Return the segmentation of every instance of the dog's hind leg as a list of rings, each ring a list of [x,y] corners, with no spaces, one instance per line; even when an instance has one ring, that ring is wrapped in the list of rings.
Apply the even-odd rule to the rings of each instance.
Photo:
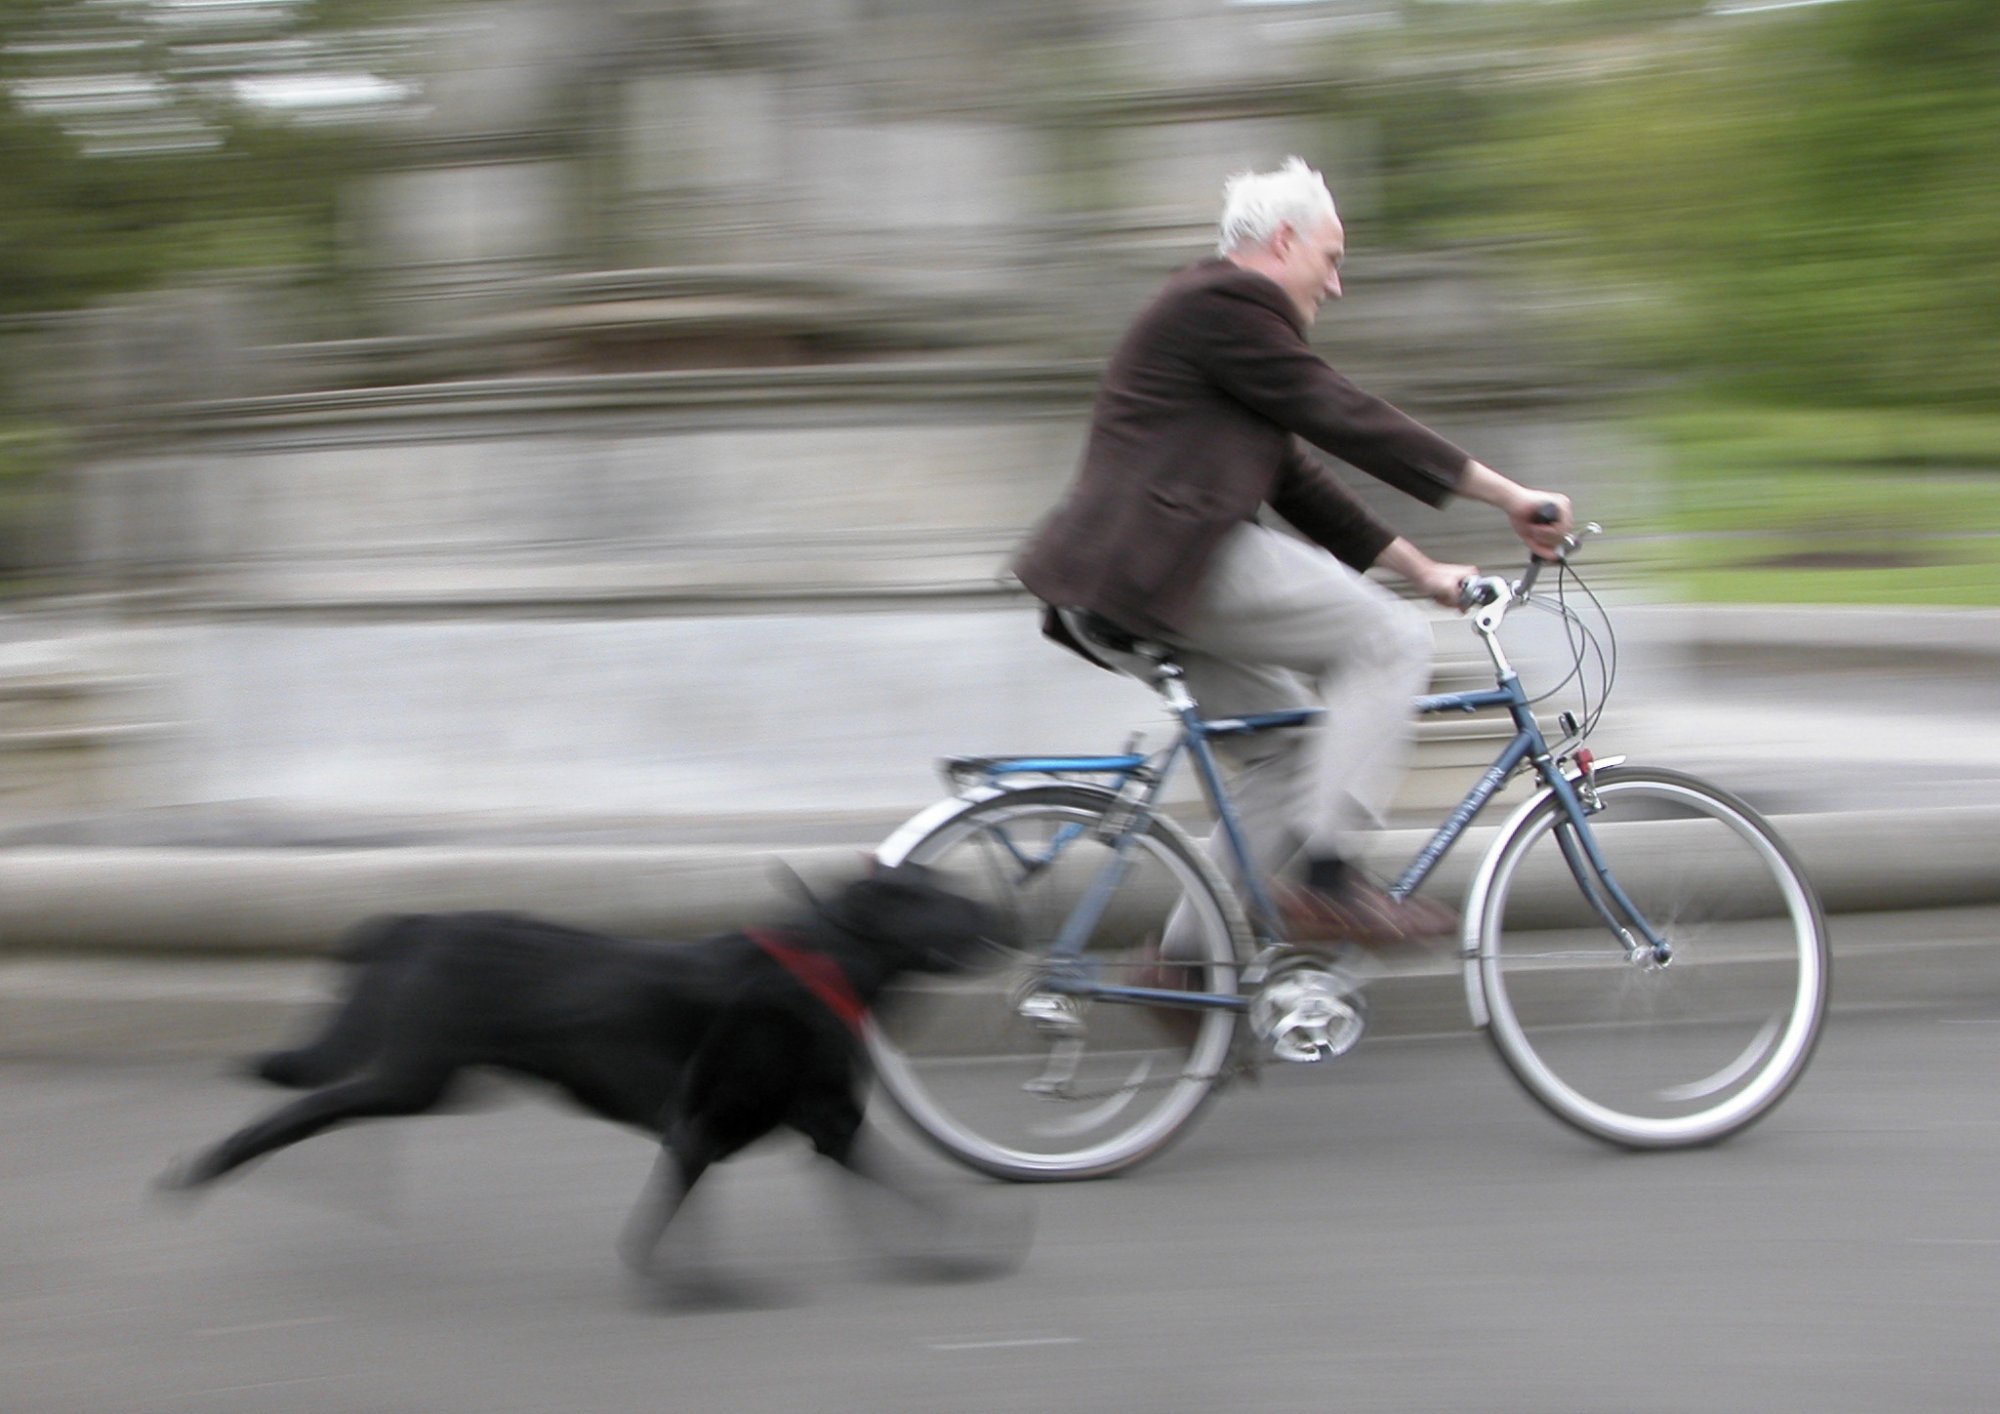
[[[206,1184],[252,1160],[315,1135],[332,1126],[357,1119],[410,1115],[428,1110],[442,1098],[456,1069],[449,1064],[435,1064],[376,1072],[303,1097],[263,1117],[173,1169],[159,1181],[162,1188],[189,1189]]]

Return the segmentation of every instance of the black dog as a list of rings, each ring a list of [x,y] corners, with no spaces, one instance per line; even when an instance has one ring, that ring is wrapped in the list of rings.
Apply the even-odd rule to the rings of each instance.
[[[256,1158],[349,1120],[423,1113],[439,1105],[462,1070],[482,1066],[549,1081],[589,1112],[659,1137],[665,1145],[653,1195],[639,1210],[623,1244],[628,1264],[644,1272],[681,1201],[709,1167],[783,1125],[802,1133],[819,1153],[880,1184],[890,1181],[857,1147],[863,1118],[861,1018],[888,982],[908,971],[946,972],[966,963],[981,945],[987,919],[979,905],[938,888],[923,869],[906,866],[864,876],[795,930],[738,933],[678,946],[612,938],[512,913],[408,915],[376,919],[353,930],[342,952],[355,971],[348,995],[316,1040],[261,1057],[252,1068],[272,1084],[313,1090],[169,1171],[161,1186],[178,1189],[202,1186]]]

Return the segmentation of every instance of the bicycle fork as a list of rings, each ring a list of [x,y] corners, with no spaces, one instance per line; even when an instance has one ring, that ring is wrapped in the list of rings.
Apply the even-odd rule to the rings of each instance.
[[[1654,928],[1616,880],[1586,819],[1599,808],[1594,781],[1595,763],[1588,752],[1579,752],[1579,772],[1575,786],[1559,771],[1550,772],[1550,788],[1564,817],[1552,827],[1560,851],[1585,900],[1625,951],[1628,960],[1652,968],[1664,968],[1673,961],[1672,943]]]
[[[1419,711],[1472,710],[1482,707],[1505,707],[1516,724],[1516,739],[1390,893],[1399,898],[1412,890],[1521,759],[1532,760],[1563,817],[1553,825],[1559,850],[1586,901],[1631,960],[1655,969],[1668,966],[1674,953],[1670,941],[1651,925],[1614,876],[1587,821],[1600,807],[1595,789],[1595,761],[1589,750],[1578,750],[1572,758],[1578,766],[1574,784],[1561,768],[1541,734],[1525,692],[1500,643],[1497,632],[1508,598],[1482,605],[1473,615],[1475,628],[1494,665],[1498,687],[1495,691],[1437,695],[1419,700]]]

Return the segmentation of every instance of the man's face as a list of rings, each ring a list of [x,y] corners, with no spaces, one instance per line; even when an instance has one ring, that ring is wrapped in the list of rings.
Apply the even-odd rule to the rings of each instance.
[[[1342,289],[1339,270],[1344,256],[1344,230],[1337,217],[1327,217],[1302,231],[1286,226],[1280,227],[1276,244],[1282,267],[1279,283],[1293,299],[1308,326],[1314,322],[1320,305],[1325,299],[1341,297]]]

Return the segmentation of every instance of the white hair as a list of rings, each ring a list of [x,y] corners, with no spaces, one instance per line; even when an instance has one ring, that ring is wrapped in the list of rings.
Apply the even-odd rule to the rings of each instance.
[[[1335,204],[1321,174],[1309,167],[1300,157],[1292,156],[1277,171],[1264,173],[1245,171],[1226,180],[1217,251],[1225,256],[1242,247],[1262,244],[1273,236],[1282,224],[1302,233],[1324,219],[1336,216]]]

